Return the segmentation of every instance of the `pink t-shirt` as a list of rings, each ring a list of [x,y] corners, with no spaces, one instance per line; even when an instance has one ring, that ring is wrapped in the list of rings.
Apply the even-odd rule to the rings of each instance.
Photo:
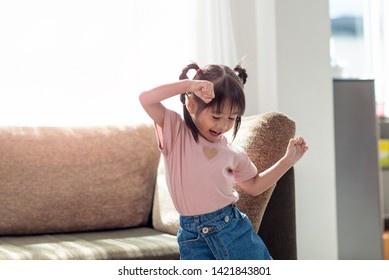
[[[212,212],[221,208],[238,200],[238,194],[232,187],[234,182],[239,183],[250,179],[257,175],[257,169],[251,161],[243,149],[227,141],[225,137],[218,142],[211,143],[199,135],[199,140],[197,144],[194,138],[191,131],[186,125],[181,116],[176,112],[166,109],[164,120],[164,126],[163,130],[157,124],[156,128],[159,147],[164,157],[167,183],[174,204],[178,212],[182,215],[198,215]]]

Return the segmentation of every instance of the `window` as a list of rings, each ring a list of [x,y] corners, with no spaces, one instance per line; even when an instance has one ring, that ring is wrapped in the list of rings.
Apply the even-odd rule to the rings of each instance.
[[[371,68],[368,44],[364,28],[364,23],[365,19],[364,14],[364,4],[365,0],[330,0],[331,34],[331,57],[333,66],[336,66],[334,75],[338,77],[345,77],[360,78],[368,76],[371,74]]]
[[[164,1],[143,0],[133,1],[101,1],[85,0],[71,1],[18,0],[0,2],[0,35],[2,42],[0,46],[0,125],[78,125],[119,124],[143,120],[147,118],[138,101],[138,96],[141,91],[163,82],[177,79],[182,67],[194,58],[194,50],[190,41],[190,27],[187,23],[193,22],[193,1],[168,0]]]
[[[350,78],[372,78],[375,82],[375,92],[377,107],[377,116],[382,117],[389,117],[389,87],[387,78],[389,75],[389,57],[386,50],[389,45],[389,5],[388,1],[380,0],[330,0],[331,34],[331,52],[332,64],[335,77]]]

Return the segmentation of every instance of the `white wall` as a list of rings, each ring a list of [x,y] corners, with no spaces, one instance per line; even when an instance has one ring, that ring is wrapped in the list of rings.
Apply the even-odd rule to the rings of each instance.
[[[269,1],[264,0],[259,2],[259,12],[265,13],[268,20],[267,24],[263,28],[273,25],[276,33],[272,34],[264,32],[259,40],[275,51],[269,57],[263,56],[262,67],[266,71],[267,65],[272,65],[272,77],[261,82],[275,83],[272,85],[260,85],[260,95],[259,102],[268,99],[272,100],[262,103],[269,107],[259,106],[262,111],[273,109],[284,112],[291,116],[297,123],[297,134],[305,136],[310,148],[303,160],[296,165],[296,194],[298,259],[337,259],[338,255],[337,246],[336,210],[335,161],[333,108],[333,100],[329,45],[330,31],[330,25],[327,0],[299,0],[289,1],[275,0],[273,6],[269,8]],[[272,89],[269,95],[266,89]],[[268,15],[267,11],[273,11]]]
[[[297,248],[299,259],[338,259],[336,208],[335,159],[332,82],[330,64],[330,52],[329,48],[330,28],[328,0],[300,0],[288,1],[276,0],[272,1],[262,0],[260,1],[245,1],[245,6],[237,1],[231,1],[234,23],[234,34],[237,45],[237,52],[247,54],[246,65],[250,79],[246,88],[246,93],[250,101],[246,113],[251,114],[273,111],[281,111],[292,117],[297,122],[297,134],[305,136],[310,148],[303,160],[296,165]]]

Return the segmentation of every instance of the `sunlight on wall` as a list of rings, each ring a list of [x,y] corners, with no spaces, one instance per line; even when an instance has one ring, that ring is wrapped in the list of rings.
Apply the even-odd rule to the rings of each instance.
[[[186,23],[193,21],[194,14],[190,12],[194,1],[169,0],[165,1],[146,0],[138,1],[40,1],[1,1],[0,6],[0,36],[2,40],[0,47],[0,125],[88,125],[133,123],[148,120],[138,101],[138,96],[141,91],[165,82],[177,80],[183,66],[195,57]]]

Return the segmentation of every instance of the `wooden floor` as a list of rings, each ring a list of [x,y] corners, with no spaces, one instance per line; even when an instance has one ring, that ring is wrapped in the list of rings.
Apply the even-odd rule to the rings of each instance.
[[[385,260],[389,260],[389,231],[385,231],[383,235],[384,251],[384,258]]]

